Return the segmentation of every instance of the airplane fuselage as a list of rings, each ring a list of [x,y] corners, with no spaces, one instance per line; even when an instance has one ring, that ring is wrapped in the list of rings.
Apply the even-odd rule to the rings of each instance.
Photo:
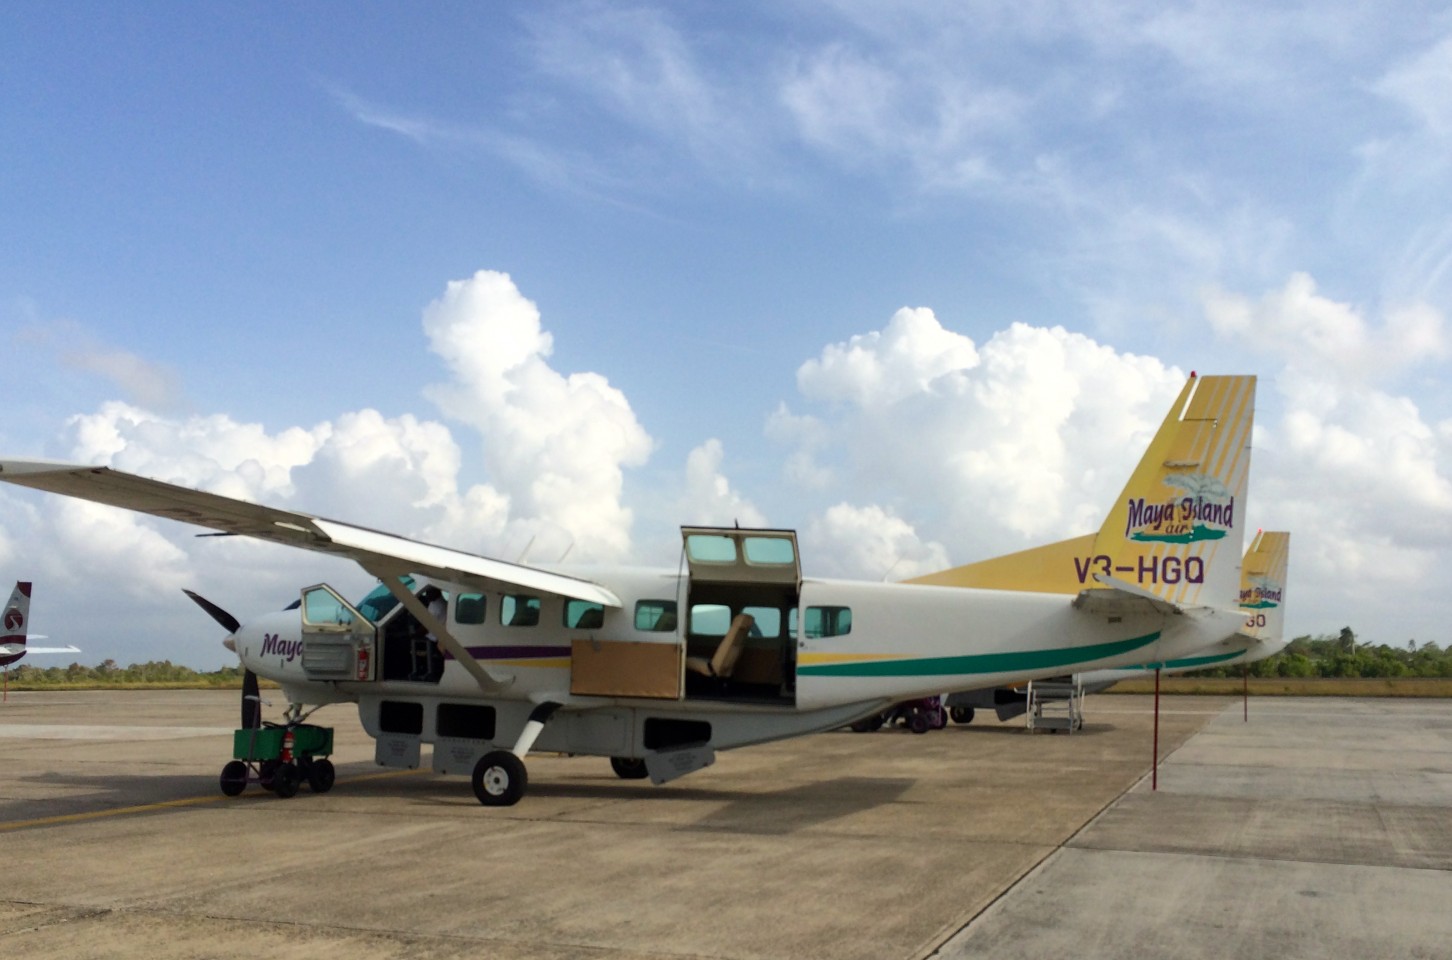
[[[244,666],[280,684],[291,701],[301,703],[358,702],[364,728],[375,737],[399,736],[447,746],[452,741],[510,742],[537,703],[559,703],[563,707],[541,736],[537,747],[571,753],[635,757],[682,742],[707,742],[715,749],[728,749],[840,726],[894,702],[956,691],[1011,684],[1035,677],[1184,657],[1223,641],[1244,622],[1239,611],[1103,616],[1079,610],[1066,595],[811,579],[804,579],[790,608],[773,607],[770,596],[737,600],[731,608],[755,611],[757,627],[736,675],[718,682],[695,677],[684,667],[688,656],[708,653],[718,638],[721,604],[692,602],[688,580],[674,571],[590,570],[587,575],[619,596],[621,607],[604,609],[597,625],[569,627],[569,600],[540,597],[533,615],[512,626],[504,617],[521,599],[438,583],[450,596],[447,631],[504,682],[500,689],[486,690],[452,657],[427,679],[410,679],[397,668],[404,660],[398,643],[419,644],[418,630],[402,641],[389,627],[408,612],[396,607],[377,624],[356,622],[348,639],[358,653],[348,678],[319,679],[309,660],[318,635],[309,633],[303,608],[271,614],[245,625],[233,639]],[[661,630],[640,613],[668,606],[685,611],[675,629]]]

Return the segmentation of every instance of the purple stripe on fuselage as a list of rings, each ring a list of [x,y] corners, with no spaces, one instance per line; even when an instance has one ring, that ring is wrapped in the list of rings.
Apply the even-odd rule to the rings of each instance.
[[[526,646],[472,646],[466,648],[473,658],[483,660],[528,659],[569,656],[571,647],[555,645],[551,646],[535,645]]]

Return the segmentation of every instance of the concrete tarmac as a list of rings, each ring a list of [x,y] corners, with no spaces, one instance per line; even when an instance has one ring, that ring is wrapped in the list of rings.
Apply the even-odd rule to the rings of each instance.
[[[1085,960],[1131,957],[1180,958],[1437,958],[1452,958],[1452,702],[1273,698],[1252,701],[1249,724],[1235,703],[1175,752],[1160,769],[1158,793],[1141,781],[934,954],[943,960],[1073,957]]]
[[[351,708],[329,707],[314,719],[337,728],[338,784],[331,793],[280,800],[254,786],[237,799],[222,798],[215,780],[230,751],[236,692],[13,693],[0,708],[0,957],[248,957],[295,950],[319,959],[393,957],[602,958],[881,958],[1046,956],[1065,949],[1079,956],[1440,956],[1416,951],[1448,942],[1452,703],[1254,700],[1250,725],[1240,724],[1240,703],[1217,698],[1167,698],[1161,718],[1161,791],[1149,795],[1151,701],[1144,697],[1091,697],[1082,733],[1051,736],[988,720],[932,733],[827,734],[719,755],[715,766],[663,787],[617,780],[602,759],[531,756],[529,793],[516,808],[481,808],[464,779],[378,769]]]

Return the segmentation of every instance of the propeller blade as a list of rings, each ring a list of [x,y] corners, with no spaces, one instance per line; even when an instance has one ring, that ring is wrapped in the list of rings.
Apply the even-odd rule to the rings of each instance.
[[[229,613],[210,601],[190,590],[184,589],[184,593],[206,612],[230,634],[236,633],[240,628],[240,622]]]
[[[261,727],[261,707],[259,686],[256,674],[249,670],[245,670],[243,678],[241,708],[241,727],[245,729]]]

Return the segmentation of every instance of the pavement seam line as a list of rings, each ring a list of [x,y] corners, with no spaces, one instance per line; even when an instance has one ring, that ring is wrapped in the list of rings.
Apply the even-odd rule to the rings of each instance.
[[[1090,828],[1113,806],[1144,782],[1153,773],[1153,767],[1124,790],[1110,799],[1072,833],[1035,863],[1017,879],[956,928],[937,938],[935,943],[925,951],[914,955],[915,960],[929,960],[939,954],[943,946],[959,934],[964,932],[1020,885],[1044,870],[1048,861],[1067,847],[1082,833]],[[1203,731],[1216,718],[1231,708],[1227,707],[1219,713],[1212,713],[1209,718],[1163,758],[1172,756]],[[1164,762],[1156,757],[1156,763]]]

